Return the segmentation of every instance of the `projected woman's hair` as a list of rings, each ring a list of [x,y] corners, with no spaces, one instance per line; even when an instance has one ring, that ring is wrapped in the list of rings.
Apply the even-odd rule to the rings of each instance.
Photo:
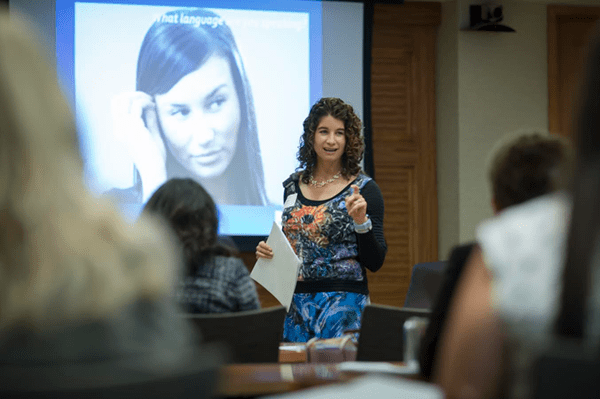
[[[169,12],[157,18],[146,34],[141,45],[137,63],[136,92],[119,95],[112,104],[116,123],[121,125],[118,134],[128,135],[136,173],[135,184],[132,190],[140,201],[145,201],[157,187],[170,178],[192,178],[201,183],[220,204],[263,205],[267,203],[252,94],[241,57],[231,30],[219,15],[205,9],[184,9]]]

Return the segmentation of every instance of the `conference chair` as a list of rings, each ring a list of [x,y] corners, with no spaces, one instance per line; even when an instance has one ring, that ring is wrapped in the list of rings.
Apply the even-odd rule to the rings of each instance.
[[[438,261],[434,262],[418,263],[413,267],[408,291],[405,300],[404,307],[408,308],[431,309],[435,301],[443,280],[445,270],[447,265],[447,261]]]
[[[362,317],[356,357],[356,361],[404,361],[404,355],[403,328],[405,321],[411,317],[415,316],[428,318],[430,315],[430,311],[424,309],[402,308],[378,304],[370,304],[365,306]]]
[[[272,307],[249,311],[226,313],[194,314],[183,315],[198,328],[204,342],[222,342],[230,351],[230,358],[233,363],[278,363],[279,347],[283,334],[284,319],[287,312],[284,306]]]

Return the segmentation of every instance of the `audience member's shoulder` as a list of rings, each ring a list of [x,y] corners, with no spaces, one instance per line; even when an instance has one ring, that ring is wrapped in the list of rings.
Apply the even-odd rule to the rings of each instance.
[[[464,244],[457,245],[450,249],[450,253],[448,257],[447,266],[445,270],[446,275],[454,275],[452,276],[460,275],[471,253],[477,244],[475,241]]]
[[[490,272],[492,283],[492,302],[494,307],[499,309],[504,318],[512,320],[536,320],[534,324],[543,329],[547,327],[552,305],[556,299],[555,290],[551,289],[557,283],[565,251],[564,243],[569,219],[570,199],[563,192],[540,197],[519,205],[508,208],[499,216],[485,222],[478,228],[477,237],[482,250],[485,265]]]
[[[199,270],[199,273],[212,275],[213,276],[217,274],[220,275],[231,275],[238,274],[242,271],[247,271],[245,265],[241,259],[236,256],[215,255],[211,257],[205,266]]]
[[[513,241],[520,239],[532,239],[536,237],[542,238],[547,235],[562,234],[569,219],[571,201],[567,194],[560,192],[552,194],[545,195],[506,209],[499,215],[481,223],[477,230],[477,239],[484,247],[488,244],[496,244],[506,239]]]
[[[545,270],[556,269],[562,260],[564,252],[564,244],[569,220],[570,198],[562,192],[543,196],[506,209],[498,216],[482,223],[477,230],[477,239],[483,253],[486,265],[496,279],[509,275],[520,275],[525,269],[534,270],[537,265],[544,265]]]
[[[509,218],[519,217],[524,218],[529,216],[533,218],[553,212],[564,213],[568,212],[571,203],[569,195],[566,193],[561,191],[559,192],[543,195],[520,204],[508,208],[499,216]]]
[[[453,258],[457,258],[468,257],[471,252],[476,245],[477,245],[475,241],[474,241],[464,244],[460,244],[455,246],[451,248],[449,258],[448,256],[449,262]]]
[[[242,259],[236,256],[222,256],[223,260],[226,266],[236,270],[240,270],[248,272],[247,271],[247,269]]]

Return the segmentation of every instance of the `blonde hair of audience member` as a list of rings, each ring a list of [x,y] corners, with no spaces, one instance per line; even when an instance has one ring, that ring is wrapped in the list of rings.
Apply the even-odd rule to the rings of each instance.
[[[509,394],[501,391],[507,375],[503,374],[508,361],[506,325],[492,305],[492,281],[481,249],[476,248],[470,257],[452,303],[433,380],[443,388],[448,398],[489,398]],[[573,201],[564,272],[591,260],[596,255],[600,225],[600,215],[597,204],[600,197],[600,135],[598,109],[600,102],[600,75],[598,71],[600,64],[600,37],[597,31],[589,54],[588,70],[582,88],[584,96],[579,115],[574,173],[568,185]],[[573,273],[576,280],[571,282],[569,295],[573,302],[587,298],[591,278]],[[574,323],[566,322],[570,330],[576,330]],[[566,312],[567,317],[577,317],[572,313]]]
[[[127,225],[109,202],[91,197],[83,185],[82,164],[79,154],[74,119],[58,84],[55,71],[43,55],[28,26],[13,15],[0,12],[0,227],[0,329],[19,323],[46,325],[73,319],[100,319],[119,307],[139,298],[152,299],[169,293],[174,280],[173,271],[164,266],[175,264],[174,252],[164,244],[165,238],[149,221],[143,219],[134,226]]]

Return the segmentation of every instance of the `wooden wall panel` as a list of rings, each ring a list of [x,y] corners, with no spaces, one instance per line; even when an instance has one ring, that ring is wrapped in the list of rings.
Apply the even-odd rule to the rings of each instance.
[[[386,208],[384,225],[388,248],[386,262],[380,271],[368,275],[372,302],[402,307],[409,283],[412,267],[415,263],[437,259],[437,208],[435,128],[435,56],[436,30],[440,20],[440,3],[405,3],[404,5],[386,4],[376,4],[374,18],[371,79],[372,135],[374,154],[375,177],[382,191]]]
[[[397,168],[382,167],[377,169],[377,181],[382,191],[386,206],[385,221],[385,233],[388,246],[388,253],[384,267],[375,273],[368,273],[370,291],[372,303],[383,303],[395,306],[402,306],[410,277],[411,267],[396,267],[396,265],[408,265],[414,258],[414,249],[411,245],[416,241],[411,238],[415,234],[414,205],[416,190],[416,172],[414,166],[408,166]]]
[[[411,99],[413,67],[411,54],[402,51],[384,52],[379,51],[377,60],[372,67],[372,91],[377,93],[377,97],[373,96],[372,101],[372,129],[381,133],[378,142],[373,141],[373,146],[380,143],[389,143],[402,142],[416,144],[411,123],[414,119],[411,114]],[[379,158],[383,155],[374,148],[374,152]]]
[[[582,66],[585,65],[584,58],[589,39],[600,18],[600,7],[590,7],[559,5],[547,5],[548,64],[549,130],[567,137],[573,137],[573,110],[576,105],[574,101],[579,95],[579,88],[583,75]]]

